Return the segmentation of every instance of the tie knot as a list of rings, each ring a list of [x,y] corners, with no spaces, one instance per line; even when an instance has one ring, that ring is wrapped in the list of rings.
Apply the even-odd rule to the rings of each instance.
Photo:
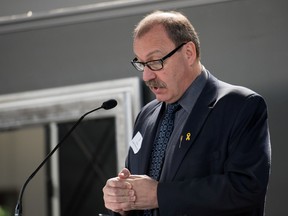
[[[177,103],[172,103],[174,104],[168,104],[167,107],[167,113],[172,114],[170,113],[175,113],[177,110],[178,112],[178,110],[181,106],[181,105]]]

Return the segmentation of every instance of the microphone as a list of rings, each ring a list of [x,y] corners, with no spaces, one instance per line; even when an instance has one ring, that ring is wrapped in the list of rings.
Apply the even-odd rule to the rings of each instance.
[[[110,100],[103,102],[102,106],[100,106],[106,110],[108,110],[114,108],[116,105],[117,107],[117,101],[114,99],[110,99]]]
[[[46,157],[41,163],[35,170],[28,178],[23,185],[20,191],[20,192],[15,210],[15,216],[22,216],[22,199],[25,189],[27,185],[30,181],[37,173],[41,168],[54,153],[70,135],[78,125],[84,118],[86,116],[93,112],[103,108],[103,109],[108,110],[114,108],[116,105],[117,107],[117,102],[115,99],[112,99],[105,101],[101,106],[88,112],[87,112],[78,119],[78,120],[66,134],[62,139],[53,149]]]

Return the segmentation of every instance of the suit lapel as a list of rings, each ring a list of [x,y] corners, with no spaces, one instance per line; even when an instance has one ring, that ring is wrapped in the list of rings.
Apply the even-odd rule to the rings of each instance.
[[[187,120],[180,137],[179,144],[175,145],[173,152],[172,160],[169,162],[171,166],[167,166],[169,169],[163,172],[168,172],[169,174],[165,180],[172,180],[176,174],[179,167],[187,152],[190,148],[196,139],[209,114],[213,108],[216,101],[217,96],[217,92],[216,87],[217,79],[210,74],[209,73],[209,77],[205,86],[196,103]]]
[[[161,103],[161,105],[156,108],[153,112],[148,118],[146,127],[142,127],[142,128],[146,128],[142,135],[143,137],[143,141],[141,149],[138,154],[134,155],[137,157],[134,161],[138,161],[138,174],[145,174],[147,171],[148,167],[150,163],[150,156],[155,136],[157,132],[157,127],[165,108],[165,103]],[[155,121],[156,118],[156,123]]]

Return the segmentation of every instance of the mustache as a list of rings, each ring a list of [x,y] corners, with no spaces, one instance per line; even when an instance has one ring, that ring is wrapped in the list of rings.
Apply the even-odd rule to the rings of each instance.
[[[166,88],[167,85],[163,82],[159,80],[154,79],[154,80],[145,81],[145,84],[150,88]]]

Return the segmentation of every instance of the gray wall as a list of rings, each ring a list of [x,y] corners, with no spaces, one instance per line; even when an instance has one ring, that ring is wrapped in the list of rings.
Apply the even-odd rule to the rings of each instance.
[[[31,127],[27,127],[20,130],[0,132],[0,191],[10,191],[14,192],[17,188],[21,188],[25,180],[39,164],[43,160],[45,153],[45,131],[44,127],[35,126]],[[43,167],[27,187],[23,197],[23,209],[24,215],[37,215],[46,216],[46,183],[45,179],[46,167]],[[10,203],[12,209],[14,210],[16,203]],[[0,203],[0,205],[4,203]]]
[[[286,108],[288,104],[288,76],[285,65],[288,58],[288,45],[287,41],[288,35],[287,25],[288,15],[288,0],[242,0],[186,8],[181,10],[189,17],[200,35],[202,50],[202,62],[214,75],[223,80],[234,84],[247,86],[263,95],[267,102],[269,109],[269,116],[273,155],[271,179],[268,192],[266,212],[267,216],[288,215],[288,211],[286,207],[288,190],[288,174],[286,166],[288,160],[286,154],[288,148],[284,139],[287,128],[285,124],[288,120]],[[141,76],[131,66],[129,62],[133,55],[131,46],[132,42],[131,33],[135,24],[140,20],[143,14],[134,15],[133,14],[120,17],[24,31],[0,34],[0,94],[2,94],[70,85],[135,76]]]
[[[50,1],[44,0],[21,0],[21,2],[18,0],[10,0],[8,1],[4,0],[0,0],[0,16],[6,16],[20,14],[26,13],[29,11],[36,12],[40,12],[54,10],[54,9],[72,7],[84,5],[89,5],[94,4],[98,2],[102,2],[117,1],[119,0],[68,0],[70,1],[64,0],[48,0]]]

